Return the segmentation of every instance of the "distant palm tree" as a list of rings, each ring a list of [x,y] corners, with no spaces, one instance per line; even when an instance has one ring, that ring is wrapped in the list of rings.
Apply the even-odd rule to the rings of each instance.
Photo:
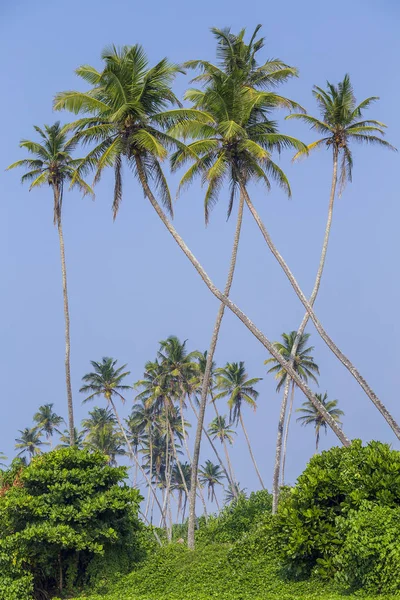
[[[117,422],[115,416],[112,411],[109,407],[104,408],[102,407],[94,407],[92,411],[89,411],[89,417],[83,420],[81,424],[84,432],[89,433],[93,432],[98,429],[101,429],[108,426],[114,427]]]
[[[51,439],[55,433],[60,433],[58,428],[61,424],[65,422],[62,417],[53,412],[54,403],[49,403],[39,407],[38,412],[36,412],[33,418],[34,422],[37,424],[37,428],[41,430],[45,433],[47,441],[51,443]]]
[[[273,373],[278,381],[276,391],[279,392],[288,383],[292,382],[292,387],[290,404],[286,421],[286,427],[283,442],[283,450],[282,447],[282,438],[283,430],[287,409],[287,394],[285,388],[279,419],[275,461],[276,461],[273,480],[273,494],[274,498],[278,496],[279,482],[279,470],[281,467],[281,481],[284,486],[284,481],[285,467],[289,429],[293,407],[295,388],[294,382],[276,359],[272,357],[263,362],[266,364],[274,364],[267,373]],[[315,374],[319,374],[319,368],[311,354],[314,349],[313,345],[306,348],[310,335],[302,333],[299,337],[298,332],[293,331],[288,334],[282,333],[283,342],[274,342],[274,346],[281,356],[292,363],[293,368],[302,380],[307,383],[310,379],[319,384]]]
[[[95,451],[99,451],[106,455],[108,459],[108,464],[111,466],[117,466],[117,456],[122,456],[126,454],[126,452],[123,439],[120,433],[114,431],[113,425],[103,425],[105,426],[95,428],[86,438],[83,445],[90,450]]]
[[[233,502],[236,502],[239,498],[240,497],[246,498],[247,496],[246,492],[246,488],[240,488],[240,483],[238,482],[233,485],[235,486],[228,485],[228,488],[225,494],[225,504],[229,504]]]
[[[71,443],[73,443],[74,424],[70,366],[70,322],[68,302],[67,279],[62,222],[62,209],[64,185],[69,182],[71,187],[77,186],[84,194],[93,194],[92,190],[76,170],[81,160],[72,157],[72,153],[76,146],[78,141],[67,138],[68,126],[61,127],[59,121],[51,126],[45,125],[44,129],[34,126],[43,143],[24,140],[19,145],[33,155],[34,159],[22,159],[10,165],[8,169],[19,167],[27,168],[27,172],[22,177],[22,182],[31,182],[30,190],[47,184],[52,188],[54,201],[53,220],[58,229],[62,275],[65,325],[65,367],[69,426]]]
[[[3,461],[7,460],[7,458],[1,451],[0,453],[0,467],[6,467],[5,463],[1,461]]]
[[[35,428],[26,428],[23,430],[19,430],[20,438],[16,438],[15,448],[20,450],[17,456],[23,456],[26,452],[31,459],[36,455],[41,454],[41,447],[48,444],[48,442],[43,442],[41,438],[42,433],[38,428],[34,427]]]
[[[224,477],[224,475],[219,465],[214,464],[209,460],[207,460],[204,465],[200,467],[199,472],[199,480],[202,485],[207,486],[208,492],[208,500],[216,502],[218,510],[220,509],[217,497],[215,491],[215,485],[222,485],[222,481]]]
[[[74,441],[72,445],[71,442],[69,430],[64,430],[60,437],[59,443],[56,448],[61,448],[73,446],[79,449],[83,449],[84,445],[84,431],[79,431],[76,427],[74,430],[74,437],[73,439]]]
[[[188,497],[188,490],[190,490],[191,468],[189,462],[182,463],[181,461],[174,464],[171,475],[171,489],[178,492],[178,500],[177,521],[179,518],[180,513],[182,510],[182,522],[184,522],[185,515]]]
[[[225,455],[231,482],[235,482],[235,478],[233,472],[232,466],[227,446],[228,442],[231,446],[233,442],[233,436],[236,435],[235,430],[231,429],[226,416],[219,416],[214,419],[210,422],[208,429],[208,433],[212,439],[219,439],[224,448]],[[234,492],[236,488],[232,487]]]
[[[316,453],[318,451],[321,427],[327,432],[327,424],[325,420],[322,416],[308,400],[302,404],[302,408],[297,409],[297,411],[303,414],[296,420],[304,426],[309,425],[313,425],[315,429],[316,441]],[[329,400],[326,391],[325,394],[316,394],[319,400],[324,406],[327,411],[335,421],[341,424],[340,417],[344,415],[343,411],[337,408],[338,400]]]
[[[240,423],[245,436],[250,455],[262,488],[265,489],[251,446],[250,441],[244,423],[242,412],[242,406],[245,402],[256,411],[256,401],[259,394],[254,387],[262,378],[256,378],[248,379],[248,375],[246,372],[244,362],[242,361],[238,363],[227,363],[225,367],[217,369],[217,380],[216,385],[220,392],[215,396],[214,400],[222,398],[228,398],[228,405],[230,412],[230,419],[237,424]]]

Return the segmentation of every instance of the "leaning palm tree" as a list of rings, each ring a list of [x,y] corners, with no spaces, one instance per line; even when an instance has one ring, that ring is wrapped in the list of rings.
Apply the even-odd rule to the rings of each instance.
[[[45,185],[49,185],[53,193],[53,221],[58,229],[61,262],[65,326],[65,369],[68,411],[68,418],[71,444],[73,444],[74,424],[70,366],[70,322],[68,301],[67,278],[62,221],[62,210],[64,185],[69,183],[71,187],[77,187],[85,194],[93,194],[92,190],[77,171],[80,160],[72,157],[72,153],[77,144],[76,140],[68,138],[68,126],[61,127],[59,121],[51,126],[45,125],[44,129],[34,126],[41,139],[42,143],[26,140],[21,141],[20,146],[28,151],[34,157],[30,159],[22,159],[12,164],[8,168],[22,167],[28,170],[21,178],[22,182],[31,182],[29,190]]]
[[[212,502],[215,501],[217,505],[218,511],[220,508],[217,497],[215,491],[215,485],[222,485],[222,481],[224,476],[219,465],[214,464],[209,460],[207,460],[204,465],[200,467],[199,472],[199,480],[202,485],[207,486],[208,492],[208,500]]]
[[[225,367],[217,369],[217,387],[220,391],[215,397],[215,401],[222,398],[227,398],[230,415],[230,420],[236,424],[236,426],[240,423],[245,436],[249,452],[260,483],[263,489],[265,489],[251,446],[247,431],[245,427],[242,411],[243,404],[248,404],[255,412],[257,405],[257,400],[259,393],[254,386],[263,378],[253,378],[249,379],[245,369],[244,361],[237,363],[227,363]]]
[[[233,441],[233,436],[237,434],[234,429],[231,428],[227,420],[226,416],[218,416],[211,421],[208,428],[208,433],[213,440],[217,439],[220,441],[224,448],[225,455],[230,477],[230,482],[232,486],[232,490],[235,483],[235,479],[229,454],[227,444],[232,445]]]
[[[296,420],[304,426],[313,425],[315,429],[316,443],[316,452],[318,452],[321,427],[327,432],[327,424],[325,420],[310,402],[307,401],[302,404],[302,408],[298,408],[296,411],[303,414]],[[326,391],[325,394],[317,394],[319,401],[325,406],[326,410],[335,421],[341,423],[340,418],[345,414],[341,409],[337,408],[338,400],[329,400]]]
[[[171,89],[171,84],[179,68],[175,65],[170,65],[165,59],[149,70],[147,59],[141,47],[137,45],[118,50],[114,47],[103,52],[104,67],[101,72],[90,66],[82,66],[76,71],[92,88],[88,92],[72,91],[61,93],[56,96],[54,107],[88,115],[78,120],[73,126],[76,131],[75,138],[96,145],[81,164],[81,174],[86,169],[92,168],[96,170],[95,181],[99,179],[106,166],[114,167],[115,181],[113,209],[115,217],[122,198],[122,164],[125,160],[139,180],[145,194],[160,219],[207,286],[209,290],[235,314],[273,356],[275,351],[270,341],[234,303],[215,286],[204,269],[175,229],[154,196],[152,186],[156,187],[167,212],[172,213],[171,197],[159,162],[166,156],[169,146],[183,147],[174,137],[165,133],[165,127],[173,126],[190,119],[206,125],[210,123],[210,115],[195,109],[180,109],[164,110],[169,104],[177,104],[177,100]],[[283,364],[310,401],[318,403],[310,389],[298,379],[291,366],[281,359]],[[349,440],[333,420],[327,415],[328,422],[344,445],[349,445]],[[191,524],[189,546],[194,547],[194,527],[195,509],[193,501],[190,508]],[[198,464],[198,456],[192,463]]]
[[[35,428],[26,428],[20,431],[19,429],[20,437],[15,440],[16,441],[15,448],[20,450],[16,456],[23,456],[26,452],[31,459],[42,452],[41,447],[49,444],[47,442],[43,442],[41,438],[42,432],[38,428],[34,427]]]
[[[38,429],[44,432],[46,436],[47,441],[51,442],[54,433],[60,433],[58,428],[63,422],[64,424],[64,419],[53,411],[54,403],[49,403],[39,407],[38,411],[34,415],[33,419]]]
[[[318,383],[315,373],[319,375],[319,368],[311,354],[314,349],[314,346],[307,347],[308,340],[311,335],[302,333],[300,339],[297,332],[293,331],[288,334],[282,334],[283,342],[275,342],[274,345],[280,355],[284,356],[287,361],[291,361],[293,356],[292,364],[294,369],[302,380],[306,382],[310,379],[316,383]],[[279,473],[281,468],[281,477],[282,485],[284,485],[284,478],[288,436],[290,423],[293,407],[295,388],[295,384],[292,380],[292,387],[290,404],[286,421],[286,425],[284,437],[283,436],[284,421],[286,416],[287,397],[284,392],[284,410],[281,409],[279,419],[274,472],[273,479],[273,499],[274,505],[277,504],[279,492]],[[277,360],[273,357],[264,361],[264,364],[274,364],[267,373],[273,373],[278,381],[276,391],[279,392],[290,381],[290,377]],[[282,445],[282,436],[283,438],[283,448]]]
[[[313,307],[319,291],[326,258],[332,222],[334,204],[338,180],[340,193],[343,191],[346,181],[352,179],[353,158],[351,148],[352,142],[384,146],[391,149],[395,149],[383,139],[385,125],[379,121],[363,119],[362,111],[366,109],[379,98],[371,96],[357,105],[349,77],[347,74],[337,86],[328,83],[326,91],[314,85],[313,93],[319,107],[322,119],[298,113],[291,114],[286,118],[294,118],[303,120],[314,130],[321,133],[324,137],[308,145],[307,152],[300,151],[295,155],[294,160],[298,159],[318,148],[325,147],[332,150],[333,169],[327,219],[319,264],[312,292],[308,304]],[[307,310],[297,331],[297,342],[293,343],[290,359],[292,365],[297,351],[297,346],[306,328],[310,315]],[[281,429],[277,436],[282,438],[284,417],[289,393],[290,377],[288,377],[285,384],[280,417]],[[278,489],[279,468],[278,443],[275,463],[274,478],[274,488]],[[393,429],[394,423],[384,407],[374,402]],[[273,511],[276,512],[278,497],[274,492]]]

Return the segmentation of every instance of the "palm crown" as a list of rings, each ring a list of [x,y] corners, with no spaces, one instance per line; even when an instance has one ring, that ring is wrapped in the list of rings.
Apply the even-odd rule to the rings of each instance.
[[[317,383],[319,383],[314,373],[319,374],[319,368],[311,354],[314,349],[313,346],[306,347],[311,334],[302,334],[297,341],[297,332],[293,331],[288,334],[282,333],[283,343],[275,341],[274,345],[280,354],[288,361],[291,359],[291,354],[293,347],[297,344],[296,354],[293,358],[293,367],[300,377],[306,382],[310,379]],[[287,373],[277,361],[275,358],[270,358],[264,361],[264,364],[275,364],[266,372],[273,373],[278,381],[276,389],[278,393],[287,380]]]
[[[68,126],[61,127],[60,121],[51,126],[45,125],[43,129],[38,126],[34,126],[43,143],[27,140],[20,141],[20,147],[26,149],[34,158],[20,160],[10,165],[7,170],[22,166],[28,170],[21,178],[22,183],[31,182],[30,189],[47,184],[57,190],[58,194],[54,196],[54,224],[60,218],[61,214],[64,182],[69,182],[72,187],[78,187],[84,194],[93,193],[90,187],[82,178],[77,169],[81,163],[81,159],[73,158],[71,154],[78,144],[76,139],[68,138]]]
[[[86,374],[81,380],[86,383],[80,388],[80,392],[84,393],[91,392],[83,401],[84,403],[93,399],[98,396],[104,396],[108,402],[112,401],[113,397],[118,396],[124,402],[123,392],[132,389],[131,386],[123,384],[123,380],[130,374],[130,371],[124,371],[126,364],[116,368],[118,361],[108,357],[103,357],[102,362],[91,361],[94,371]]]
[[[101,55],[105,66],[101,72],[89,65],[80,66],[76,71],[77,75],[92,87],[88,92],[70,91],[57,94],[54,105],[56,110],[66,109],[76,113],[85,113],[90,116],[80,119],[71,125],[75,130],[74,140],[80,140],[85,144],[96,144],[81,164],[81,171],[88,169],[95,169],[95,183],[99,180],[105,167],[114,167],[115,179],[113,209],[115,218],[122,198],[122,164],[124,159],[137,176],[139,167],[144,172],[146,180],[150,180],[154,183],[167,210],[172,214],[172,204],[169,189],[160,164],[167,156],[168,150],[180,143],[164,132],[164,125],[173,122],[177,111],[164,111],[169,106],[179,106],[179,102],[171,89],[172,83],[180,68],[164,59],[150,69],[144,49],[139,45],[118,48],[114,46],[105,49]],[[186,118],[187,110],[179,113],[179,118]]]
[[[38,412],[34,414],[33,420],[36,422],[38,429],[42,430],[46,435],[47,439],[53,436],[55,432],[59,433],[58,427],[64,422],[64,419],[53,411],[54,403],[50,403],[39,407]]]
[[[311,402],[307,401],[302,404],[302,407],[297,409],[297,412],[302,413],[302,416],[298,417],[297,421],[301,423],[301,425],[305,426],[310,424],[314,426],[316,435],[316,447],[318,451],[318,447],[321,427],[327,432],[327,423],[323,416],[320,414]],[[338,400],[329,400],[326,391],[324,395],[320,394],[316,394],[317,399],[321,402],[329,414],[337,423],[341,424],[340,418],[345,414],[341,409],[337,408]]]
[[[214,439],[218,438],[222,444],[225,441],[229,442],[229,444],[233,444],[233,436],[237,434],[230,426],[227,420],[226,416],[218,416],[213,419],[209,425],[208,430],[209,435]]]
[[[217,388],[221,391],[215,396],[215,400],[222,398],[228,398],[228,406],[230,410],[230,418],[232,422],[238,423],[240,419],[243,401],[255,409],[256,407],[256,401],[259,394],[254,387],[262,378],[253,378],[249,379],[245,369],[244,361],[237,363],[227,363],[225,367],[217,369]]]
[[[340,187],[342,191],[347,179],[351,182],[352,176],[353,159],[350,147],[350,142],[355,142],[380,145],[395,150],[393,146],[383,139],[385,124],[380,121],[362,118],[362,112],[380,98],[373,96],[368,98],[357,104],[350,78],[347,73],[343,80],[336,86],[327,81],[327,91],[314,85],[313,93],[321,113],[321,119],[308,115],[295,113],[288,115],[287,119],[293,118],[300,119],[309,124],[311,128],[324,136],[307,146],[307,150],[301,148],[294,158],[299,158],[308,152],[322,146],[332,147],[335,157],[341,156],[340,179]]]

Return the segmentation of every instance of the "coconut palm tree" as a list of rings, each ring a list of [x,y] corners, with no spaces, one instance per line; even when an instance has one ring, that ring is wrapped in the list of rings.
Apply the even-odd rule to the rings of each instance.
[[[327,424],[324,419],[311,403],[307,401],[302,404],[302,407],[295,411],[303,414],[296,420],[304,426],[313,425],[315,429],[316,441],[316,453],[318,451],[321,427],[327,432]],[[325,407],[333,419],[340,423],[340,418],[345,414],[341,409],[337,408],[338,400],[329,400],[326,391],[325,394],[317,394],[319,400]]]
[[[231,482],[235,483],[235,479],[229,454],[227,444],[232,445],[233,441],[233,436],[237,434],[234,429],[231,428],[226,416],[222,416],[220,415],[212,420],[208,428],[208,433],[213,440],[218,439],[223,446]],[[233,484],[232,487],[233,490]]]
[[[255,410],[257,406],[256,402],[259,394],[254,386],[263,378],[256,378],[248,379],[248,375],[246,372],[244,362],[240,361],[239,363],[227,363],[225,367],[217,369],[217,381],[216,383],[217,389],[221,390],[215,397],[215,401],[222,398],[227,398],[230,415],[230,420],[236,424],[236,426],[240,423],[245,437],[251,458],[262,488],[265,489],[251,446],[250,441],[244,423],[242,408],[244,402]]]
[[[95,407],[89,412],[89,416],[81,422],[83,430],[86,434],[90,434],[96,430],[101,429],[105,427],[109,427],[113,428],[117,423],[115,415],[109,407]]]
[[[122,163],[124,158],[139,180],[145,195],[170,234],[189,260],[211,292],[235,314],[273,356],[275,351],[270,341],[240,309],[215,286],[202,266],[174,228],[153,194],[151,186],[155,186],[167,211],[172,212],[171,197],[159,162],[165,157],[170,146],[183,147],[171,134],[165,133],[165,128],[175,126],[183,121],[195,120],[206,125],[215,121],[201,110],[191,109],[180,109],[164,110],[167,105],[178,103],[171,89],[171,83],[179,69],[174,65],[170,65],[165,59],[149,70],[146,55],[139,45],[118,50],[114,47],[103,52],[104,68],[101,72],[90,66],[80,67],[76,72],[93,87],[89,92],[73,91],[61,93],[56,96],[54,107],[88,115],[72,125],[76,132],[75,138],[96,145],[81,164],[81,174],[85,169],[92,168],[96,170],[95,180],[98,181],[105,166],[114,167],[115,183],[113,209],[116,216],[122,197]],[[282,358],[282,363],[311,402],[318,403],[311,390],[299,380],[291,367]],[[195,496],[192,488],[190,515],[191,526],[188,537],[189,547],[194,547]],[[329,424],[344,445],[351,443],[335,422],[326,415]],[[258,117],[262,111],[261,103],[269,108],[272,102],[271,96],[259,99],[256,109]],[[193,463],[198,465],[198,456],[193,455]],[[192,477],[197,476],[197,469],[192,469]],[[204,415],[199,413],[199,420],[204,420]],[[269,126],[264,131],[265,135],[270,131]],[[193,150],[187,153],[192,156]]]
[[[94,429],[87,435],[83,446],[92,451],[99,451],[106,455],[109,466],[117,466],[117,456],[122,456],[126,454],[123,438],[120,433],[115,431],[112,424],[108,424]]]
[[[53,410],[54,403],[50,403],[40,406],[38,410],[34,415],[33,419],[36,424],[37,428],[45,433],[47,441],[51,443],[51,439],[55,433],[60,433],[58,428],[61,424],[65,422],[63,418],[55,413]]]
[[[0,467],[6,467],[6,465],[3,461],[7,460],[7,458],[1,451],[0,453]]]
[[[70,322],[68,301],[67,278],[62,220],[62,212],[64,185],[69,183],[71,187],[77,187],[85,194],[93,194],[92,190],[76,170],[81,161],[72,157],[72,153],[76,147],[78,141],[68,138],[68,126],[61,127],[60,123],[56,122],[53,126],[45,125],[43,129],[37,126],[33,126],[41,139],[41,143],[23,139],[19,145],[34,157],[30,159],[22,159],[10,165],[8,169],[19,167],[28,169],[21,179],[23,183],[30,182],[30,190],[45,185],[49,185],[53,193],[53,221],[58,230],[61,262],[64,308],[65,330],[65,369],[68,411],[68,418],[71,444],[73,444],[74,422],[70,367]]]
[[[20,437],[15,440],[16,441],[15,448],[21,451],[16,455],[20,457],[26,453],[31,459],[42,452],[41,447],[49,444],[47,442],[43,442],[41,438],[42,432],[36,427],[31,428],[26,428],[20,431],[19,429]]]
[[[215,501],[217,505],[218,511],[220,508],[217,497],[215,491],[215,485],[222,485],[222,481],[224,477],[224,475],[219,465],[214,464],[209,460],[207,460],[204,465],[200,467],[199,472],[199,480],[202,485],[207,486],[208,492],[208,500],[212,502]]]
[[[182,523],[184,522],[188,496],[188,490],[190,490],[191,470],[190,464],[187,462],[183,463],[179,461],[174,464],[171,475],[171,489],[178,492],[178,497],[177,521],[179,520],[179,516],[182,510]]]
[[[76,427],[74,430],[74,436],[73,440],[75,441],[71,444],[70,434],[69,429],[64,430],[60,437],[59,443],[56,448],[61,448],[68,447],[72,445],[79,449],[83,449],[84,445],[84,441],[85,433],[84,431],[79,431]]]
[[[280,354],[289,362],[293,358],[292,364],[301,379],[307,383],[310,379],[318,384],[315,374],[319,374],[319,368],[311,354],[314,349],[314,346],[307,347],[310,334],[306,334],[302,333],[300,338],[298,338],[298,332],[293,331],[288,334],[282,333],[283,343],[275,341],[274,345]],[[284,485],[284,478],[288,435],[293,406],[295,387],[293,380],[290,403],[286,423],[285,433],[283,437],[284,422],[286,415],[287,396],[284,406],[285,411],[281,409],[279,419],[274,473],[273,478],[273,498],[277,504],[279,492],[279,471],[281,467],[281,477],[282,485]],[[276,389],[278,393],[286,384],[290,379],[287,373],[273,356],[265,361],[264,364],[274,364],[267,372],[273,373],[278,381]],[[295,352],[292,350],[296,346]],[[283,448],[282,445],[282,436],[283,438]]]
[[[239,482],[238,482],[234,484],[234,488],[230,485],[228,485],[228,488],[225,494],[225,504],[231,504],[237,502],[237,501],[240,497],[245,499],[247,496],[246,491],[248,490],[245,488],[241,488]]]

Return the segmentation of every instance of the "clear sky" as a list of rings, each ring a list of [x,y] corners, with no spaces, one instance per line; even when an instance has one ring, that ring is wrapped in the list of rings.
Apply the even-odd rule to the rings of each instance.
[[[35,136],[32,126],[70,117],[51,112],[54,93],[82,85],[73,72],[83,62],[100,66],[99,54],[106,44],[143,44],[152,63],[166,56],[178,62],[194,58],[215,59],[215,44],[208,28],[231,26],[233,31],[261,23],[266,40],[265,58],[277,57],[300,69],[300,77],[281,88],[282,93],[297,100],[313,114],[317,111],[311,94],[312,84],[324,85],[326,80],[336,83],[349,71],[358,100],[374,94],[382,98],[367,114],[388,124],[388,140],[400,147],[398,111],[399,8],[396,0],[336,0],[335,4],[314,0],[280,3],[203,0],[195,5],[179,0],[151,2],[84,0],[67,2],[13,0],[0,6],[0,45],[3,57],[2,68],[0,171],[0,339],[1,391],[0,450],[12,457],[17,430],[32,425],[32,415],[40,404],[54,402],[57,412],[67,415],[64,375],[64,330],[58,238],[52,223],[52,197],[49,189],[30,192],[19,184],[19,172],[4,173],[5,166],[24,156],[18,145],[20,138]],[[218,305],[166,231],[126,169],[123,205],[115,224],[111,217],[112,176],[107,174],[97,188],[95,203],[74,193],[65,198],[64,223],[72,330],[72,379],[77,422],[87,413],[78,391],[82,375],[89,370],[89,361],[109,355],[129,364],[132,382],[141,377],[144,362],[155,357],[158,341],[172,334],[188,340],[189,349],[207,349]],[[354,148],[354,178],[336,204],[328,258],[316,311],[330,335],[353,362],[399,421],[400,417],[398,382],[400,285],[398,275],[400,205],[398,188],[399,156],[379,148]],[[292,184],[293,197],[290,201],[274,187],[269,194],[261,186],[251,190],[252,197],[279,248],[307,294],[311,291],[319,256],[327,210],[331,172],[331,154],[323,150],[300,164],[292,165],[288,154],[280,158]],[[246,213],[232,297],[273,341],[283,332],[297,328],[305,311]],[[280,399],[263,363],[267,352],[230,313],[224,320],[217,356],[218,364],[244,359],[250,377],[262,377],[257,414],[246,408],[244,415],[263,477],[270,486]],[[204,228],[201,187],[197,183],[176,203],[175,225],[219,287],[224,286],[235,219],[226,223],[227,194],[223,193],[208,228]],[[399,447],[394,435],[351,376],[328,350],[311,326],[309,330],[321,373],[319,390],[338,400],[345,413],[344,428],[349,437],[385,440]],[[293,483],[314,451],[314,430],[302,428],[293,421],[287,457],[287,481]],[[258,486],[241,433],[231,451],[239,483],[251,490]],[[282,130],[310,143],[315,137],[303,124],[283,121],[284,114],[279,115]],[[174,88],[181,97],[189,79],[181,75]],[[324,448],[337,442],[331,432],[321,440]],[[298,391],[296,407],[304,400]],[[211,455],[205,445],[203,459]]]

